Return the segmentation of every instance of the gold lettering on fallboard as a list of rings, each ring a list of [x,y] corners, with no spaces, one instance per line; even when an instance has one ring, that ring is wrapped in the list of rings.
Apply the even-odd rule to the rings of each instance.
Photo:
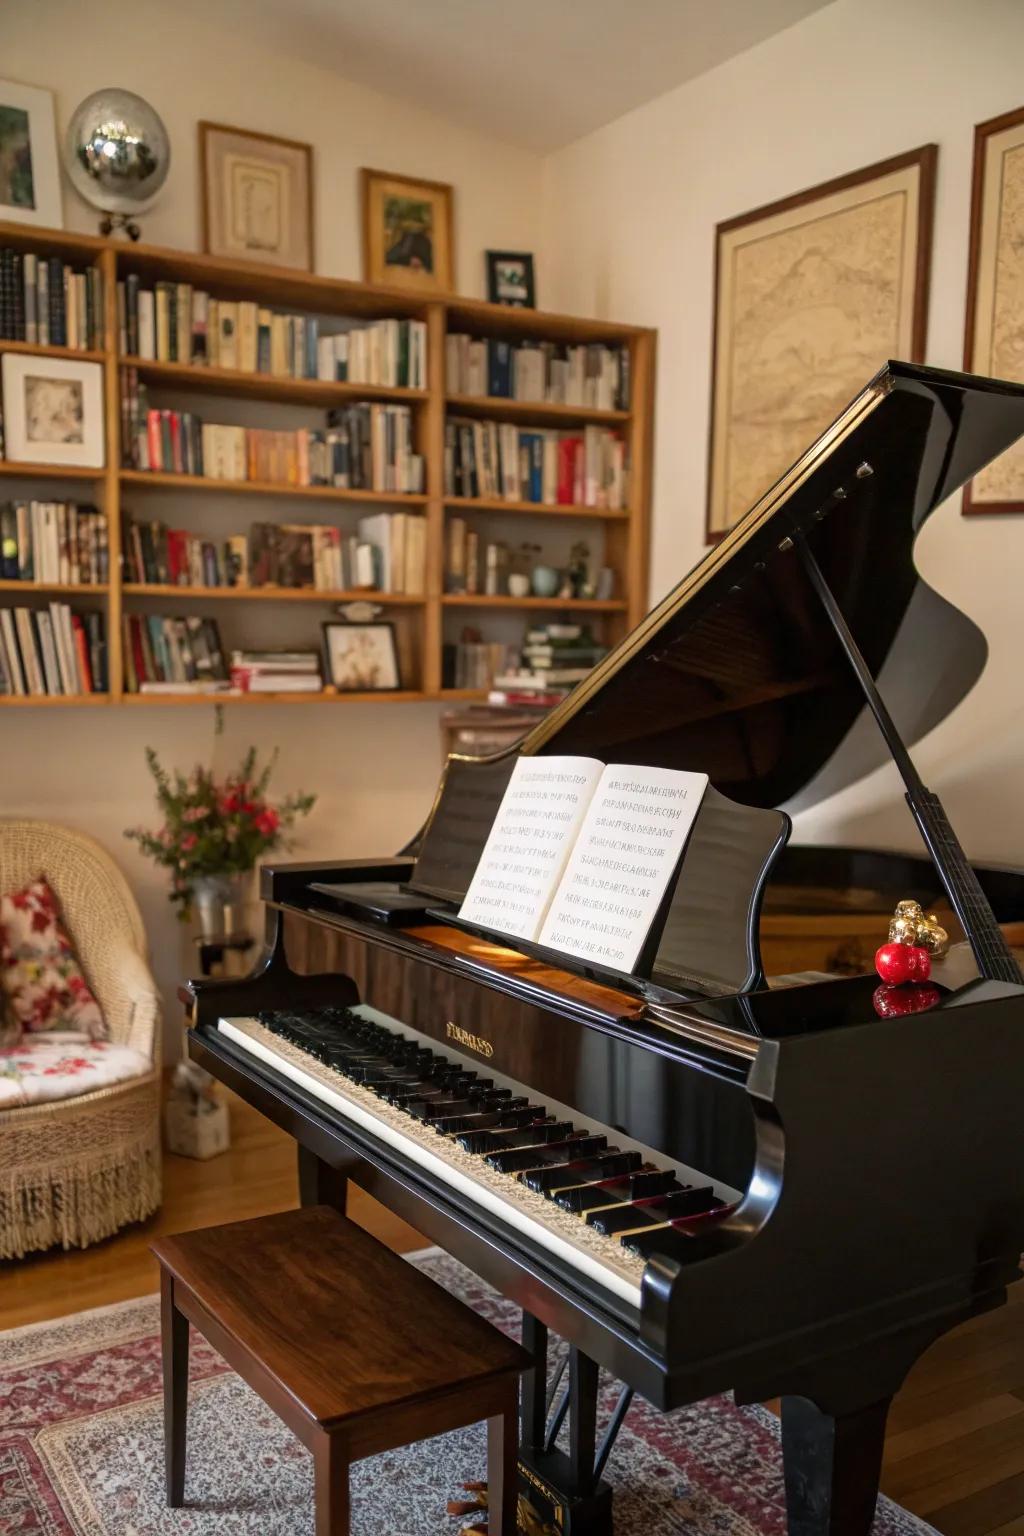
[[[446,1026],[447,1037],[487,1058],[493,1057],[494,1047],[489,1041],[482,1037],[471,1033],[449,1020]]]

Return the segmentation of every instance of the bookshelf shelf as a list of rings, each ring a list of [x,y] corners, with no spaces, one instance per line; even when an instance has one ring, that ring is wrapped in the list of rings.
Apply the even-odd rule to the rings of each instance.
[[[0,593],[23,594],[54,594],[104,598],[108,596],[110,588],[108,583],[68,583],[2,579],[0,583]]]
[[[101,468],[55,465],[47,465],[6,460],[0,460],[0,475],[33,480],[59,480],[77,481],[81,483],[100,481],[106,479],[106,470]]]
[[[107,354],[101,350],[77,349],[65,346],[54,346],[0,339],[0,353],[11,353],[63,360],[104,362]]]
[[[600,520],[629,521],[630,515],[629,511],[606,509],[582,505],[551,504],[526,501],[507,501],[499,499],[454,497],[445,498],[445,506],[453,511],[492,512],[546,516],[559,516]]]
[[[291,499],[296,497],[409,507],[424,507],[429,499],[425,494],[346,489],[332,486],[305,486],[246,480],[231,480],[175,473],[140,470],[121,470],[119,478],[122,484],[144,487],[167,488],[183,491],[199,491],[232,494],[248,494]]]
[[[360,399],[399,403],[421,403],[430,398],[426,390],[352,383],[337,383],[169,362],[156,362],[126,355],[120,358],[121,365],[134,368],[143,382],[171,386],[189,387],[197,392],[327,408]]]
[[[561,426],[579,423],[621,424],[630,421],[629,411],[542,402],[530,402],[490,396],[447,395],[447,405],[453,413],[490,419],[506,420],[527,424]]]
[[[398,606],[420,607],[426,603],[426,597],[360,589],[328,591],[314,588],[267,587],[228,587],[192,586],[152,583],[123,583],[122,590],[125,596],[154,596],[178,601],[185,599],[281,602],[306,601],[330,605],[359,601]]]
[[[21,708],[39,706],[107,706],[113,701],[109,693],[94,693],[79,695],[31,695],[23,696],[5,695],[0,698],[0,708]]]
[[[652,435],[655,333],[643,327],[501,306],[451,295],[429,295],[182,251],[0,223],[0,245],[98,269],[103,281],[103,347],[87,351],[0,340],[0,350],[98,363],[103,369],[106,465],[92,468],[0,461],[0,502],[30,496],[92,501],[107,517],[110,581],[98,586],[0,581],[4,607],[55,595],[83,610],[103,606],[111,692],[77,697],[1,697],[0,706],[222,705],[453,702],[486,699],[486,689],[442,688],[442,656],[455,631],[481,623],[488,612],[526,619],[532,613],[592,615],[595,632],[611,644],[623,637],[646,611],[647,531]],[[232,419],[240,425],[273,425],[273,405],[319,411],[361,399],[411,406],[414,450],[425,459],[425,491],[415,494],[232,480],[122,468],[120,433],[125,371],[131,367],[146,384],[178,397],[220,396],[234,401]],[[329,606],[362,600],[382,606],[395,623],[406,678],[416,686],[370,694],[126,694],[123,682],[123,618],[155,611],[187,612],[187,605],[252,604],[230,611],[244,641],[255,649],[268,643],[276,616],[265,604]],[[240,506],[237,533],[258,520],[340,523],[346,533],[358,512],[409,510],[420,515],[426,531],[425,595],[285,588],[188,587],[128,582],[123,577],[122,522],[125,505],[140,517],[143,491],[151,491],[165,521],[173,515],[198,537],[221,538],[228,508],[205,505],[202,498],[252,497],[269,503],[266,508]],[[126,354],[119,321],[117,284],[131,275],[149,289],[158,281],[205,289],[211,297],[359,324],[377,319],[417,319],[426,324],[427,389],[417,390],[301,379],[136,358]],[[560,428],[607,425],[624,440],[629,462],[629,509],[622,510],[450,496],[445,493],[445,421],[460,414],[473,419]],[[455,514],[465,513],[482,543],[488,534],[488,515],[546,519],[527,535],[569,548],[569,527],[558,532],[551,519],[574,522],[615,576],[616,599],[583,601],[444,593],[447,531]],[[523,342],[619,346],[629,350],[630,409],[614,411],[457,394],[446,380],[446,336],[450,333]],[[311,607],[301,623],[318,636],[320,614]],[[344,503],[353,509],[343,520],[336,509]],[[306,611],[293,609],[290,624]]]
[[[155,694],[125,693],[121,702],[134,706],[201,704],[255,706],[270,704],[321,704],[332,705],[388,701],[393,702],[424,702],[428,696],[420,691],[405,690],[397,691],[340,693],[331,691],[316,693],[161,693]]]
[[[445,594],[441,600],[444,607],[483,607],[507,610],[537,611],[542,610],[556,610],[568,612],[619,613],[626,611],[627,604],[624,599],[596,600],[529,597],[519,598],[501,595],[467,594]]]

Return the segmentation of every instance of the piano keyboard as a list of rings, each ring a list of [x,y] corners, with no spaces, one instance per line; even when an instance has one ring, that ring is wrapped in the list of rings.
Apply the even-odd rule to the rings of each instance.
[[[357,1126],[397,1150],[431,1176],[523,1234],[638,1311],[644,1265],[653,1251],[684,1255],[690,1235],[726,1212],[738,1194],[679,1164],[669,1164],[641,1144],[608,1127],[576,1124],[573,1110],[553,1102],[537,1103],[529,1090],[369,1007],[288,1013],[219,1020],[217,1028],[233,1044],[297,1084]]]

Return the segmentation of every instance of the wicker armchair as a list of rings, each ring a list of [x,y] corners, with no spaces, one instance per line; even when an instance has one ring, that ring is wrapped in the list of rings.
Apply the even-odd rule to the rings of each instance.
[[[12,891],[43,873],[59,901],[64,920],[86,976],[103,1011],[112,1040],[141,1052],[151,1065],[144,1075],[60,1101],[0,1110],[0,1259],[52,1246],[85,1247],[152,1213],[160,1204],[160,1000],[147,964],[145,932],[138,909],[125,879],[111,859],[92,839],[63,827],[36,820],[0,819],[0,892]]]

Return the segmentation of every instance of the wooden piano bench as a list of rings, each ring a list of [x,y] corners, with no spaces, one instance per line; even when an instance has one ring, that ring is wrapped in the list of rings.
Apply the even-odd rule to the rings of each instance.
[[[316,1536],[344,1536],[350,1530],[349,1467],[353,1461],[488,1419],[488,1536],[514,1536],[516,1526],[518,1377],[532,1363],[524,1350],[383,1245],[329,1207],[309,1208],[158,1239],[152,1246],[161,1268],[162,1338],[167,1502],[173,1508],[184,1504],[189,1325],[193,1324],[314,1455]]]

